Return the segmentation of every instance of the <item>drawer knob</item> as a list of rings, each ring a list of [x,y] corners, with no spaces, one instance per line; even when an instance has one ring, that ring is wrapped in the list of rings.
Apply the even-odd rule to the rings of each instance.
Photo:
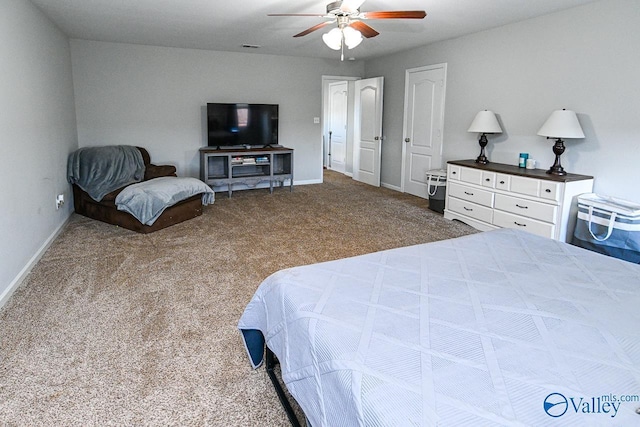
[[[551,190],[549,189],[545,189],[545,192],[550,193],[551,193]]]
[[[514,220],[514,224],[520,227],[526,227],[526,224],[522,224],[515,221]]]
[[[453,172],[452,170],[452,175],[454,175],[458,173],[454,171]]]
[[[522,209],[528,209],[528,206],[522,206],[518,204],[515,205],[515,206]]]
[[[473,196],[475,194],[470,192],[465,191],[463,192],[467,195]]]
[[[500,184],[505,184],[505,181],[500,181]]]
[[[485,180],[486,182],[490,182],[490,178],[486,178]]]
[[[472,208],[468,208],[463,206],[463,208],[467,211],[473,211],[473,209]]]

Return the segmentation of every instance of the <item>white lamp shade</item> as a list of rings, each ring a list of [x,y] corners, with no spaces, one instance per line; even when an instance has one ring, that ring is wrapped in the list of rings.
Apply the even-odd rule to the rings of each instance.
[[[343,30],[344,38],[345,43],[349,49],[353,49],[361,43],[363,39],[362,34],[357,30],[347,25]]]
[[[484,133],[502,133],[502,130],[497,119],[495,114],[491,111],[486,110],[478,112],[474,119],[469,128],[467,132]]]
[[[330,31],[322,36],[324,43],[330,48],[334,50],[339,50],[341,49],[343,33],[339,28],[335,28]]]
[[[538,135],[556,138],[584,138],[585,136],[576,115],[574,111],[562,109],[554,111],[543,125],[538,132]]]

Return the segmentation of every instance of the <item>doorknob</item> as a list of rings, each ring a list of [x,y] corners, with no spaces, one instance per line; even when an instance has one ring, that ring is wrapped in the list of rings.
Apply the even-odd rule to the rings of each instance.
[[[408,143],[409,141],[410,143],[410,138],[407,137],[407,139],[406,137],[404,141]]]

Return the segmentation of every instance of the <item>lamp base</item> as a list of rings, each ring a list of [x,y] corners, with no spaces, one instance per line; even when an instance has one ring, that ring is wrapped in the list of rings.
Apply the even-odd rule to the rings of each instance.
[[[559,176],[563,176],[567,175],[567,172],[561,166],[557,167],[553,166],[548,170],[545,172],[548,174]]]
[[[560,157],[565,150],[565,147],[562,139],[558,138],[555,143],[553,147],[553,151],[555,155],[555,159],[554,164],[545,173],[558,176],[564,176],[568,174],[561,165],[560,161]]]
[[[475,163],[477,163],[485,165],[489,163],[489,161],[485,155],[482,154],[476,158]]]
[[[479,144],[481,148],[480,154],[479,155],[475,161],[477,163],[485,165],[489,163],[488,159],[485,154],[485,148],[488,142],[487,138],[485,133],[483,133],[480,138],[479,140]]]

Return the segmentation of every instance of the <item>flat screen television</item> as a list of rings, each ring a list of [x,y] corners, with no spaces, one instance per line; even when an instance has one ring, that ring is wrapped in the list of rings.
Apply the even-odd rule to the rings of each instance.
[[[238,147],[242,146],[261,147],[276,146],[278,142],[278,104],[219,103],[207,103],[208,146],[220,148]]]

